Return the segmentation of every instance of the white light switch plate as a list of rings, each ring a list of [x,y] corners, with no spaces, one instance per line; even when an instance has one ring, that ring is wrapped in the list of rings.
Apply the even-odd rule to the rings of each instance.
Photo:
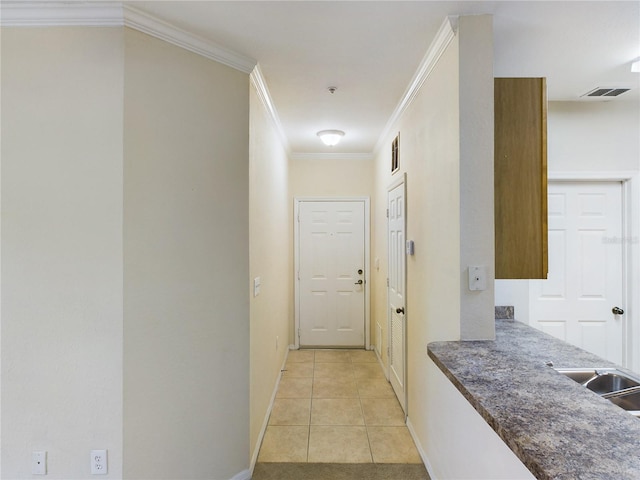
[[[260,294],[261,284],[261,278],[259,277],[255,277],[254,280],[254,297],[256,297]]]
[[[487,280],[486,267],[482,266],[469,266],[468,270],[469,274],[469,289],[472,291],[482,291],[487,289]]]
[[[34,451],[32,454],[32,475],[47,475],[47,451]]]

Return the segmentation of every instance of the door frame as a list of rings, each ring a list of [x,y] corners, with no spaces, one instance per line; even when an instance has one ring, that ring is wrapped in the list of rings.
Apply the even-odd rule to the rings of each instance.
[[[370,198],[358,196],[356,197],[294,197],[294,215],[293,219],[294,239],[294,270],[293,274],[294,280],[294,344],[291,346],[295,349],[300,349],[300,338],[299,334],[300,324],[300,297],[299,259],[300,249],[299,220],[300,204],[304,202],[359,202],[364,204],[364,266],[365,274],[364,279],[365,283],[364,314],[364,326],[365,350],[371,350],[370,333],[370,220]]]
[[[640,253],[637,246],[635,256],[633,246],[640,241],[640,211],[636,211],[635,206],[640,205],[640,173],[625,171],[602,171],[586,172],[565,171],[561,172],[548,172],[548,182],[621,182],[622,194],[622,214],[623,279],[622,293],[625,306],[625,323],[623,329],[625,339],[623,355],[623,366],[635,371],[640,371],[640,289]]]
[[[408,306],[407,277],[407,256],[406,251],[402,257],[404,262],[403,291],[404,289],[404,308],[405,312],[403,315],[404,328],[403,349],[403,380],[404,406],[405,422],[408,414],[408,334],[407,336],[409,312]],[[404,185],[404,223],[405,245],[407,240],[407,229],[408,223],[407,214],[408,210],[407,199],[407,175],[404,171],[402,175],[395,179],[387,188],[385,208],[388,208],[389,200],[389,193],[399,186]],[[388,276],[387,278],[386,297],[387,325],[387,365],[386,374],[387,378],[391,383],[391,365],[390,350],[392,321],[390,308]],[[387,216],[386,228],[387,256],[387,275],[389,275],[390,250],[389,241],[389,217]]]

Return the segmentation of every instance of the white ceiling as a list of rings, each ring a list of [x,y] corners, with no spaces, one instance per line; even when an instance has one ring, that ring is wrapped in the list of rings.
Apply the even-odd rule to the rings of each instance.
[[[291,153],[372,153],[385,126],[402,97],[436,33],[447,15],[492,14],[494,19],[494,76],[547,76],[549,100],[579,101],[581,95],[598,86],[620,86],[634,89],[611,101],[640,101],[640,74],[630,72],[630,63],[640,55],[640,1],[530,1],[465,2],[447,1],[134,1],[126,4],[259,63],[282,125]],[[337,147],[325,147],[315,135],[321,129],[341,129],[347,133]],[[326,89],[334,85],[339,89],[332,96]]]

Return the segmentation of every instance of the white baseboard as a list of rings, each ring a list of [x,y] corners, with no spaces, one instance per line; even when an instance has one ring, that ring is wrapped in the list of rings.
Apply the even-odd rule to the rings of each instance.
[[[419,453],[431,480],[437,480],[425,451],[424,450],[416,433],[411,422],[410,418],[407,417],[406,423],[407,427]]]
[[[251,480],[252,475],[252,471],[248,469],[246,469],[232,477],[230,480]]]
[[[269,405],[266,412],[261,429],[256,442],[250,465],[249,475],[246,479],[243,477],[234,478],[230,480],[250,480],[256,464],[260,448],[268,425],[268,421],[271,413],[282,375],[288,356],[289,351],[291,350],[291,347],[287,350],[278,376],[273,390]],[[245,472],[241,472],[239,475]]]
[[[389,381],[389,376],[387,367],[385,366],[379,353],[377,350],[378,349],[374,349],[377,359],[382,369],[384,374],[387,381]]]

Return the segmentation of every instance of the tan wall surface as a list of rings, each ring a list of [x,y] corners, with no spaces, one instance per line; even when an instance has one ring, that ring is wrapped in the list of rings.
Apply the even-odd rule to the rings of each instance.
[[[640,106],[637,102],[620,100],[605,102],[550,102],[548,110],[548,163],[549,171],[640,171]]]
[[[498,471],[483,463],[481,452],[462,452],[457,445],[442,450],[442,427],[452,437],[464,436],[468,419],[447,415],[447,407],[460,399],[439,387],[433,375],[433,364],[427,356],[426,347],[429,342],[441,340],[460,340],[464,330],[469,337],[493,338],[493,288],[475,295],[468,291],[466,275],[467,261],[487,266],[493,263],[493,186],[492,175],[493,153],[492,95],[493,91],[491,37],[491,17],[461,17],[457,32],[429,74],[417,95],[398,121],[383,145],[388,145],[400,131],[400,172],[391,175],[388,148],[384,146],[376,159],[373,259],[380,258],[380,270],[373,275],[373,322],[382,326],[384,363],[389,363],[386,357],[387,339],[386,287],[387,266],[386,205],[387,190],[398,174],[407,173],[407,240],[415,241],[415,254],[407,258],[407,318],[408,422],[422,451],[426,455],[437,478],[455,478],[462,471],[453,465],[463,454],[479,478],[489,478]],[[493,268],[488,268],[488,282],[493,283]],[[503,446],[494,453],[498,459],[505,453]],[[487,428],[475,440],[483,442]],[[481,79],[469,73],[477,72]],[[471,241],[476,235],[480,242]],[[516,462],[516,470],[523,467]]]
[[[248,468],[249,460],[249,209],[249,76],[134,30],[125,29],[125,64],[124,303],[124,477],[132,479],[229,478]]]
[[[122,478],[122,457],[123,227],[122,193],[123,189],[123,28],[6,28],[2,28],[2,228],[1,343],[2,447],[2,479],[31,478],[31,455],[34,450],[48,451],[48,479],[89,479],[89,458],[91,449],[109,449],[109,478]]]
[[[257,455],[259,447],[258,441],[288,347],[294,341],[290,338],[291,324],[290,309],[293,302],[292,283],[292,237],[290,233],[292,221],[292,209],[289,200],[289,160],[277,133],[252,83],[251,90],[250,165],[250,271],[251,321],[250,328],[251,410],[250,443],[252,458]],[[261,278],[261,291],[257,297],[253,297],[253,280],[256,276]]]
[[[293,197],[299,196],[371,196],[373,191],[373,162],[366,160],[346,160],[332,159],[330,160],[296,160],[291,162],[291,192]]]
[[[429,437],[428,414],[424,405],[428,396],[426,344],[430,341],[460,339],[460,293],[459,289],[460,241],[459,159],[458,70],[457,40],[455,38],[426,81],[420,92],[393,130],[385,144],[390,145],[396,133],[400,131],[400,171],[392,176],[390,170],[389,149],[383,148],[376,160],[376,206],[374,210],[375,236],[372,256],[380,258],[380,271],[373,274],[373,323],[382,326],[384,363],[389,363],[385,353],[388,345],[386,302],[387,255],[386,224],[386,202],[388,186],[405,171],[407,175],[407,240],[415,241],[415,255],[407,257],[407,273],[408,403],[409,416],[421,441],[425,445]]]

